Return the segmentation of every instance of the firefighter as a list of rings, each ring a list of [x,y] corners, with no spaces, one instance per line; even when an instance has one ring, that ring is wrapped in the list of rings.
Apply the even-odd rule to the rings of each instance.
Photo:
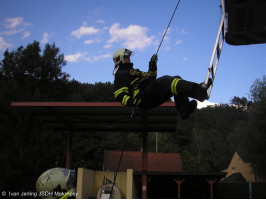
[[[113,73],[115,77],[114,84],[115,91],[114,93],[115,99],[125,106],[129,106],[138,107],[142,109],[149,109],[157,107],[167,101],[174,95],[174,98],[176,107],[179,112],[182,119],[186,119],[197,107],[197,100],[192,100],[190,101],[188,97],[194,98],[201,102],[208,98],[207,95],[207,90],[212,83],[210,78],[207,85],[203,83],[199,84],[184,80],[179,76],[168,76],[168,75],[157,78],[157,62],[158,58],[155,53],[151,58],[149,64],[149,69],[147,73],[133,68],[133,64],[130,60],[130,56],[134,53],[126,48],[121,48],[116,51],[113,56],[113,60],[115,65]]]

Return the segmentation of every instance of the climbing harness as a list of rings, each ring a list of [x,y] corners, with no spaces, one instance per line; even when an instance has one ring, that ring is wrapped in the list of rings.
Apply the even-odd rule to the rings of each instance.
[[[167,32],[170,25],[174,16],[177,9],[179,5],[180,1],[181,0],[179,0],[172,15],[172,16],[166,29],[162,39],[156,52],[156,56],[157,55],[163,41]]]

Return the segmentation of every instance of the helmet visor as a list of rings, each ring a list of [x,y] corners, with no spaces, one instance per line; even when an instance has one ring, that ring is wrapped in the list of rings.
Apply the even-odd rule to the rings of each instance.
[[[125,49],[124,56],[125,57],[131,57],[129,56],[134,55],[134,52],[127,49]]]

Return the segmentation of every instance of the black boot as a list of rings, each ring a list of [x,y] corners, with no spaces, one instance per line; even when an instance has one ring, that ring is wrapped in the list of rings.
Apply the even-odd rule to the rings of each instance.
[[[181,105],[179,110],[181,118],[183,119],[187,119],[191,113],[195,111],[197,107],[197,101],[195,100],[190,101],[188,104],[185,104]]]
[[[180,96],[181,95],[177,96],[174,96],[175,103],[176,107],[179,112],[182,119],[187,119],[191,113],[195,111],[197,107],[197,102],[195,100],[189,101],[189,98],[185,96]]]
[[[202,102],[208,98],[207,91],[210,86],[212,83],[212,79],[209,79],[207,85],[204,83],[196,84],[198,83],[191,82],[184,80],[180,80],[177,85],[177,90],[179,94],[183,95],[196,99],[201,102]]]

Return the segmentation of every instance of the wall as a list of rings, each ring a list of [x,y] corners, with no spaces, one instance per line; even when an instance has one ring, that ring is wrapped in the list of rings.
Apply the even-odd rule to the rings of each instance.
[[[82,199],[90,197],[93,197],[94,193],[93,187],[94,183],[94,171],[92,170],[81,168],[79,168],[78,171],[77,188],[77,193],[78,193],[77,197],[78,199]]]
[[[112,181],[114,180],[114,172],[112,171],[95,171],[87,169],[81,168],[78,169],[78,173],[77,190],[78,194],[77,198],[95,198],[97,197],[97,193],[100,188],[102,185],[104,177]],[[116,180],[116,184],[119,188],[122,194],[122,198],[127,198],[131,199],[135,197],[136,197],[135,192],[136,194],[133,181],[133,170],[128,168],[127,172],[118,172],[118,174]]]
[[[255,176],[252,170],[252,168],[249,163],[245,163],[241,158],[237,152],[236,151],[229,166],[227,170],[228,173],[226,177],[227,177],[233,174],[231,173],[236,173],[240,172],[244,178],[245,178],[247,182],[252,181],[250,182],[255,182]]]

